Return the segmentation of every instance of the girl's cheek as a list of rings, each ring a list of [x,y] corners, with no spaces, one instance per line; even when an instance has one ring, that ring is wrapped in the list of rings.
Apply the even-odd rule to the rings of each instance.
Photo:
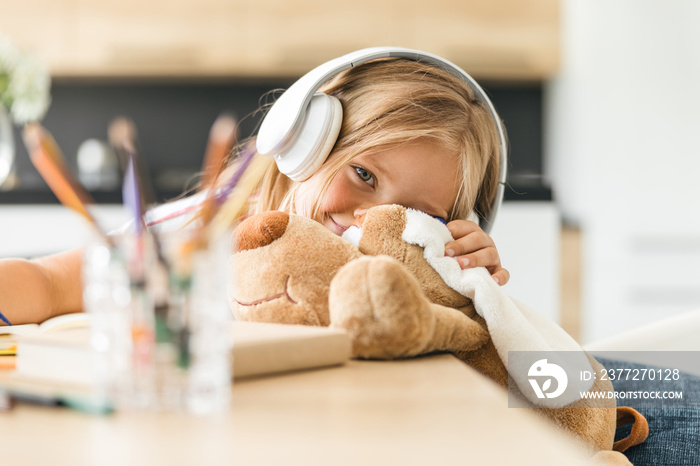
[[[336,213],[345,211],[348,207],[348,204],[351,203],[354,196],[349,186],[349,182],[345,174],[341,172],[333,179],[324,197],[320,202],[321,210],[328,213]]]

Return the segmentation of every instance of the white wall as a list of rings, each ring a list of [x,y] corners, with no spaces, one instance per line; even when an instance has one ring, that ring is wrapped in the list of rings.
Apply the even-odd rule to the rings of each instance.
[[[700,2],[693,0],[562,0],[562,73],[546,89],[545,147],[548,173],[565,220],[579,224],[583,233],[583,341],[590,341],[700,306],[700,27]]]
[[[560,312],[560,247],[561,225],[559,211],[553,203],[540,201],[505,201],[499,210],[493,229],[490,233],[498,249],[503,266],[510,271],[511,279],[503,288],[506,293],[554,322],[561,323]]]
[[[45,205],[0,205],[0,216],[2,228],[0,230],[0,258],[14,257],[29,258],[51,254],[87,245],[94,238],[95,234],[90,224],[83,217],[71,210],[57,204]],[[107,232],[120,227],[127,223],[130,217],[127,211],[120,205],[102,205],[92,208],[91,212]]]

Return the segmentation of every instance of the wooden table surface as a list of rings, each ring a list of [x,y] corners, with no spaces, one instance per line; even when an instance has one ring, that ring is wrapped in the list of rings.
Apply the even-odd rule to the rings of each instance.
[[[3,465],[225,465],[281,464],[329,465],[496,464],[569,465],[582,464],[586,457],[562,434],[525,410],[507,407],[507,394],[449,354],[397,361],[351,361],[342,366],[238,381],[233,385],[233,401],[230,411],[215,417],[203,417],[174,413],[119,412],[108,416],[93,416],[60,408],[53,408],[17,403],[12,410],[0,413],[0,458]]]

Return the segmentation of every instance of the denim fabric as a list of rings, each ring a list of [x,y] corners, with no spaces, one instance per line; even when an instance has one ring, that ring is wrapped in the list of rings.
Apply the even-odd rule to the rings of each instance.
[[[651,466],[700,465],[700,378],[681,372],[679,380],[665,382],[618,380],[612,382],[616,391],[662,390],[682,392],[684,398],[667,400],[659,399],[618,399],[618,406],[630,406],[646,417],[649,425],[649,435],[646,441],[639,445],[629,448],[625,453],[630,461],[636,466]],[[650,369],[654,367],[601,358],[597,358],[608,370],[617,368],[624,369],[631,368]],[[623,426],[616,430],[616,440],[628,437],[631,426]]]

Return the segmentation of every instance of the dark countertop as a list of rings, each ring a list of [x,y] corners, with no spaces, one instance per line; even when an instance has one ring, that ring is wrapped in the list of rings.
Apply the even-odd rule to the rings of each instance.
[[[504,195],[504,201],[553,201],[553,194],[551,188],[540,183],[532,184],[517,184],[509,183],[506,187]]]

